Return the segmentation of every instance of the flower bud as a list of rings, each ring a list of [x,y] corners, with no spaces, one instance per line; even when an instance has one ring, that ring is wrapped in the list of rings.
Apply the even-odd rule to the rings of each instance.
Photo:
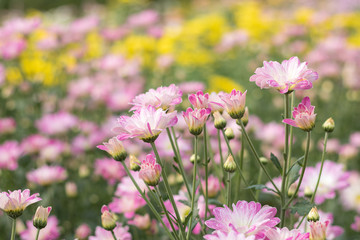
[[[49,215],[52,208],[50,207],[45,208],[41,206],[40,205],[37,209],[33,219],[33,224],[37,229],[41,229],[46,227],[47,223],[47,220]]]
[[[140,166],[141,162],[137,159],[135,155],[132,154],[129,156],[130,160],[130,169],[133,171],[138,171],[142,168]]]
[[[304,190],[304,193],[305,197],[310,198],[312,197],[313,193],[313,192],[307,185]]]
[[[235,139],[234,138],[235,136],[233,131],[232,128],[226,128],[225,133],[225,134],[228,139],[229,140]]]
[[[141,166],[141,170],[139,172],[139,177],[147,184],[151,186],[155,186],[159,183],[160,179],[161,171],[162,173],[162,166],[161,168],[160,164],[156,163],[156,160],[153,155],[149,154],[146,157],[146,159],[142,160]]]
[[[117,137],[113,137],[107,142],[102,143],[105,145],[98,145],[97,148],[98,148],[105,151],[109,153],[114,160],[119,161],[123,161],[126,159],[127,155],[127,154],[122,143]]]
[[[245,127],[247,126],[249,119],[249,114],[248,107],[245,107],[245,111],[243,117],[240,119],[236,119],[236,123],[240,126],[241,125],[240,122],[241,121]]]
[[[192,154],[190,158],[190,162],[193,163],[195,162],[195,154]],[[200,156],[198,154],[196,157],[197,162],[201,161],[200,160]]]
[[[226,172],[230,172],[231,173],[235,171],[236,169],[236,164],[233,157],[231,156],[233,155],[229,155],[227,159],[224,164],[224,169]]]
[[[224,117],[223,117],[219,111],[217,111],[213,113],[214,119],[214,124],[215,128],[220,129],[226,128],[225,127],[227,123]]]
[[[333,131],[335,127],[335,123],[333,119],[332,118],[328,118],[324,123],[322,126],[324,130],[324,131],[329,132],[333,132]]]
[[[265,157],[260,157],[260,162],[264,165],[265,165],[270,161]]]
[[[102,216],[101,214],[102,226],[103,228],[109,231],[112,231],[116,226],[117,216],[113,213],[111,213],[106,205],[102,205],[104,206],[101,208]]]
[[[298,185],[294,183],[294,184],[291,185],[288,190],[288,194],[287,192],[289,198],[290,198],[295,194],[297,186]],[[296,195],[295,197],[297,197]]]
[[[310,211],[307,216],[307,220],[310,222],[315,222],[319,221],[320,217],[318,211],[316,207],[313,207]]]

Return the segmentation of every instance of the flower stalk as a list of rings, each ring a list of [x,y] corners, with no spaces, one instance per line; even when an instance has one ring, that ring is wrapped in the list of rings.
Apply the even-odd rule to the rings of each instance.
[[[192,229],[192,224],[194,216],[193,217],[195,201],[196,185],[197,166],[197,158],[195,158],[193,169],[193,176],[191,202],[191,213],[192,215],[190,219],[189,224],[187,236],[187,238],[185,239],[189,240],[191,235]],[[197,155],[198,141],[198,137],[199,136],[195,135],[195,140],[194,153],[196,157]]]

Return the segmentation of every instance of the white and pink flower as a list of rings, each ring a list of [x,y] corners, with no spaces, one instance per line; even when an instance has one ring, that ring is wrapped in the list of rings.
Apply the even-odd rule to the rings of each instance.
[[[140,167],[139,176],[145,183],[151,186],[156,186],[159,182],[162,169],[160,165],[160,164],[157,163],[155,158],[152,154],[148,154],[144,160],[142,160]]]
[[[231,118],[236,119],[241,119],[245,112],[246,92],[242,93],[233,89],[230,94],[226,93],[224,93],[218,96],[222,99],[224,103],[224,107],[228,114],[229,114]]]
[[[0,209],[7,213],[10,217],[15,218],[19,217],[25,209],[28,206],[41,200],[43,200],[37,196],[39,196],[39,192],[30,196],[30,190],[28,189],[23,190],[25,191],[18,190],[0,193]]]
[[[273,228],[269,229],[266,233],[267,240],[305,240],[309,239],[309,233],[303,233],[299,230],[296,229],[290,230],[289,229],[285,227],[286,228]]]
[[[121,226],[123,225],[118,223],[116,227],[115,227],[113,231],[117,239],[126,240],[131,240],[132,238],[131,234],[129,232],[129,227],[127,226]],[[100,227],[96,227],[95,234],[95,236],[91,236],[90,235],[89,240],[113,240],[114,238],[111,232],[104,229]]]
[[[306,96],[298,106],[294,108],[294,110],[292,114],[294,119],[284,119],[283,122],[292,126],[297,127],[305,131],[311,131],[315,126],[316,115],[314,112],[315,107],[311,105],[310,98]]]
[[[67,177],[66,169],[60,166],[48,166],[46,165],[27,173],[26,177],[29,182],[37,184],[42,186],[46,186],[64,181]]]
[[[60,228],[58,225],[58,219],[54,216],[50,216],[47,221],[47,224],[45,228],[41,229],[40,233],[39,234],[38,240],[49,240],[58,239],[60,236]],[[26,223],[27,229],[19,233],[22,240],[32,240],[36,238],[37,232],[38,229],[33,226],[33,222],[31,221],[27,221]]]
[[[0,146],[0,169],[16,170],[18,166],[18,160],[22,154],[22,150],[17,141],[7,141],[1,145]]]
[[[208,118],[208,117],[211,113],[211,109],[209,108],[195,108],[194,110],[190,108],[188,108],[183,114],[184,119],[189,128],[190,133],[194,135],[200,135],[202,131],[205,124]]]
[[[215,231],[211,234],[208,234],[204,236],[204,239],[209,240],[254,240],[256,239],[255,236],[247,236],[242,233],[240,233],[235,231],[231,231],[227,233],[219,231]]]
[[[190,103],[192,104],[194,108],[199,109],[204,108],[208,108],[209,98],[209,94],[207,93],[204,94],[202,91],[199,91],[195,94],[190,94],[188,98],[189,98]]]

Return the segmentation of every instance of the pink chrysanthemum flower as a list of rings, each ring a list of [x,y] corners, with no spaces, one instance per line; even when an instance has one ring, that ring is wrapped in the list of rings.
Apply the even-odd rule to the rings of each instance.
[[[114,133],[120,134],[117,136],[119,140],[123,140],[136,137],[146,142],[150,143],[155,141],[159,135],[163,130],[176,124],[178,120],[176,111],[168,113],[161,109],[156,109],[152,106],[148,106],[137,111],[130,117],[126,116],[121,116],[118,119],[118,126],[112,129]]]
[[[280,221],[280,219],[275,217],[277,211],[276,208],[265,205],[262,208],[260,203],[242,201],[238,201],[237,204],[233,204],[233,212],[231,209],[224,205],[224,209],[219,207],[214,209],[213,213],[215,217],[205,222],[208,227],[213,229],[228,233],[232,230],[241,233],[243,233],[247,236],[255,235],[256,237],[261,238],[265,236],[265,232],[269,229],[277,225]]]
[[[22,214],[26,207],[41,200],[43,200],[42,199],[38,197],[39,193],[34,194],[30,196],[30,189],[23,190],[25,191],[18,190],[0,193],[0,209],[6,213],[11,217],[15,219],[16,218],[22,215]]]
[[[273,228],[269,229],[266,233],[266,236],[268,240],[305,240],[309,239],[309,233],[301,233],[301,231],[296,229],[290,230],[286,227],[281,229],[279,228]]]
[[[95,174],[98,175],[102,176],[110,185],[114,185],[114,184],[122,179],[126,174],[126,173],[121,163],[109,158],[103,158],[99,159],[96,159],[94,164]]]
[[[189,128],[190,133],[194,135],[198,135],[202,132],[204,125],[206,122],[211,112],[211,108],[195,108],[194,110],[190,108],[188,108],[183,114],[184,119],[187,124]]]
[[[310,131],[315,127],[315,123],[316,115],[314,112],[315,107],[311,105],[310,98],[308,97],[304,97],[301,103],[299,103],[298,107],[295,107],[293,111],[293,116],[294,120],[292,119],[284,119],[283,122],[292,126],[297,127],[305,131]]]
[[[75,233],[75,237],[81,239],[87,239],[90,234],[91,234],[91,230],[89,226],[86,224],[82,224],[78,227],[77,228]]]
[[[56,113],[45,115],[40,119],[36,121],[36,126],[40,132],[41,132],[52,135],[53,134],[60,134],[65,132],[74,127],[75,127],[78,122],[78,119],[73,115],[69,113],[65,112],[59,112],[57,113]]]
[[[113,229],[116,238],[120,240],[131,240],[132,238],[131,234],[127,231],[129,231],[129,227],[128,226],[124,226],[123,228],[122,224],[117,224],[117,226]],[[113,240],[114,238],[111,232],[104,229],[100,227],[96,227],[95,234],[95,236],[91,236],[90,235],[89,240]]]
[[[67,178],[67,174],[66,169],[60,166],[48,166],[46,165],[39,168],[28,173],[27,173],[26,177],[28,181],[42,186],[46,186],[50,185],[54,183],[58,183],[63,181]]]
[[[111,155],[111,157],[115,159],[117,161],[123,161],[126,159],[127,155],[127,154],[122,143],[117,137],[110,138],[108,142],[103,142],[103,145],[99,145],[96,147],[107,152]]]
[[[0,146],[0,169],[16,170],[18,166],[18,159],[21,155],[22,154],[22,150],[17,141],[7,141],[1,145]]]
[[[236,119],[241,119],[245,112],[246,92],[242,93],[233,89],[230,94],[226,93],[224,93],[218,96],[222,99],[224,103],[224,107],[228,114],[229,114],[231,118]]]
[[[230,231],[229,233],[225,233],[220,231],[216,231],[211,234],[206,235],[205,234],[204,239],[209,240],[254,240],[256,239],[255,236],[250,236],[246,237],[243,233],[239,233],[235,231]]]
[[[318,79],[318,74],[312,70],[307,68],[307,63],[299,61],[298,57],[292,57],[288,60],[284,60],[281,64],[275,61],[266,62],[266,61],[263,62],[264,66],[255,70],[255,74],[250,77],[250,82],[255,82],[258,87],[263,88],[268,88],[272,87],[277,89],[282,94],[288,93],[294,90],[301,89],[308,89],[312,88],[312,82]]]
[[[204,94],[202,91],[199,91],[195,94],[190,94],[189,97],[188,96],[190,102],[193,106],[195,108],[199,109],[204,108],[208,108],[209,98],[209,94],[207,93]]]
[[[220,97],[220,95],[225,94],[222,92],[219,93],[213,92],[209,95],[209,100],[208,105],[211,109],[213,113],[217,111],[219,111],[221,114],[224,110],[224,105],[223,101]]]
[[[38,240],[51,240],[58,239],[60,235],[60,228],[58,225],[58,219],[54,216],[50,216],[47,221],[47,224],[45,228],[41,229]],[[33,226],[33,222],[31,221],[27,221],[26,224],[27,228],[19,234],[22,240],[31,240],[36,239],[37,231],[38,229]]]
[[[351,224],[351,229],[357,232],[360,232],[360,216],[355,216],[354,221],[355,222]]]
[[[156,163],[156,160],[152,154],[148,154],[144,160],[142,160],[141,164],[141,168],[139,172],[139,177],[147,184],[151,186],[156,186],[159,182],[162,169],[160,165],[161,164]]]
[[[155,107],[156,109],[161,108],[164,110],[166,110],[173,106],[174,106],[182,102],[182,91],[174,84],[169,85],[171,86],[165,87],[160,87],[155,90],[151,89],[147,92],[143,94],[141,94],[135,97],[130,103],[130,104],[134,105],[130,110],[130,111],[137,110],[141,109],[141,108],[149,106],[149,105]]]
[[[329,221],[328,220],[324,222],[319,221],[315,222],[310,222],[310,240],[326,240],[327,238],[326,234],[328,225],[329,225]]]

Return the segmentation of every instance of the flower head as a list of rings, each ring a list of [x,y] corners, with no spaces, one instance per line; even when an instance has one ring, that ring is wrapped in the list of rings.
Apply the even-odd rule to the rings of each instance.
[[[156,160],[153,155],[149,154],[148,154],[144,160],[142,160],[141,164],[141,168],[139,172],[139,177],[147,184],[151,186],[156,186],[159,182],[162,169],[160,165],[161,164],[156,163]]]
[[[141,94],[137,96],[132,100],[130,104],[135,105],[129,110],[138,110],[144,107],[151,106],[155,107],[156,109],[161,108],[164,110],[166,110],[173,106],[174,106],[182,102],[182,91],[174,84],[169,85],[171,86],[165,87],[160,87],[155,90],[151,89],[147,92],[143,94]]]
[[[109,211],[108,207],[105,205],[103,205],[101,209],[101,213],[102,213],[101,217],[102,225],[103,228],[109,231],[113,230],[116,226],[117,217],[116,214],[113,213]]]
[[[312,88],[312,82],[318,79],[318,74],[312,70],[307,68],[307,62],[303,62],[301,63],[298,57],[292,57],[288,60],[284,60],[281,64],[275,61],[266,62],[266,61],[263,62],[264,66],[255,70],[255,74],[250,77],[250,81],[255,82],[258,87],[263,88],[268,88],[272,87],[276,89],[283,94],[288,93],[294,90],[301,89],[308,89]]]
[[[225,109],[232,119],[240,119],[243,117],[245,110],[246,92],[242,93],[233,89],[230,94],[225,93],[220,95],[220,98],[223,100]]]
[[[47,207],[45,208],[41,206],[40,205],[37,209],[33,219],[33,226],[37,228],[37,229],[41,229],[45,227],[46,227],[48,218],[52,208],[51,207]]]
[[[268,240],[305,240],[309,239],[309,233],[301,233],[301,231],[296,229],[290,230],[289,229],[285,227],[286,228],[273,228],[269,229],[266,233],[266,236]]]
[[[215,217],[205,222],[206,225],[210,228],[221,231],[227,233],[231,231],[235,231],[239,233],[243,233],[246,236],[256,235],[256,237],[264,237],[265,233],[268,229],[273,227],[279,223],[280,219],[275,217],[276,213],[276,208],[268,206],[267,205],[262,207],[260,203],[242,201],[238,201],[236,205],[233,203],[233,211],[225,205],[223,209],[219,207],[212,210]]]
[[[183,112],[183,116],[189,128],[190,133],[194,135],[198,135],[201,134],[201,133],[210,113],[211,113],[211,109],[209,108],[204,109],[206,108],[197,109],[199,108],[193,109],[189,108],[185,111],[187,112]]]
[[[254,240],[256,239],[255,236],[250,236],[246,237],[243,233],[239,233],[235,231],[230,231],[229,233],[225,233],[220,231],[216,231],[211,234],[206,235],[205,234],[204,239],[209,240]]]
[[[311,105],[310,98],[306,96],[298,106],[294,108],[293,115],[294,120],[292,119],[284,119],[283,122],[292,126],[297,127],[305,131],[310,131],[314,128],[315,124],[316,115],[314,112],[315,107]]]
[[[10,217],[15,219],[16,218],[22,215],[22,214],[26,207],[32,204],[41,200],[38,193],[34,194],[30,196],[30,189],[23,190],[25,191],[18,190],[0,193],[0,209],[7,213]]]
[[[126,159],[127,155],[127,154],[122,143],[117,137],[113,137],[107,142],[103,142],[103,145],[98,145],[97,148],[108,152],[111,156],[111,157],[117,161],[123,161]]]
[[[192,107],[200,109],[203,108],[208,108],[209,98],[209,94],[207,93],[204,94],[202,91],[199,91],[195,94],[193,94],[189,95],[189,99],[190,103],[194,106]]]
[[[327,230],[327,228],[330,222],[328,220],[324,222],[319,221],[315,222],[310,222],[310,240],[326,240],[327,238],[326,234]]]
[[[155,141],[159,135],[163,130],[176,124],[178,119],[176,111],[168,113],[161,109],[156,109],[152,106],[148,106],[148,107],[135,111],[131,117],[125,116],[121,116],[118,119],[118,126],[113,129],[113,132],[120,134],[116,137],[120,140],[123,140],[136,137],[146,142],[150,143]]]
[[[60,166],[48,166],[46,165],[30,172],[28,172],[26,176],[28,181],[34,183],[38,184],[42,186],[45,186],[64,181],[67,177],[67,174],[66,169]]]

